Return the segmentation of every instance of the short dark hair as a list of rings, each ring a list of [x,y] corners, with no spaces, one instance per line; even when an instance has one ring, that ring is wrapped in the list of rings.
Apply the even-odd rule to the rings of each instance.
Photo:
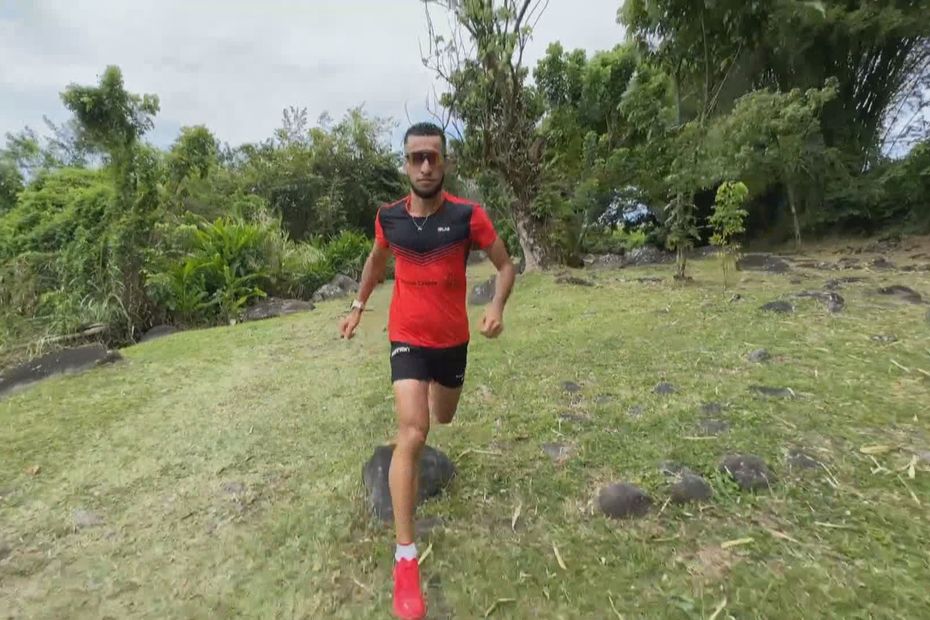
[[[403,142],[406,146],[409,136],[436,136],[440,138],[441,142],[441,147],[443,155],[446,153],[446,137],[444,131],[438,126],[429,122],[421,122],[413,125],[406,131]]]

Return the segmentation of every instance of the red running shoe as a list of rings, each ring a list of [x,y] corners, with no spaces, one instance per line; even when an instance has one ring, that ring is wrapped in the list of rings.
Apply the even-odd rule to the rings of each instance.
[[[418,560],[401,559],[394,564],[394,584],[393,609],[395,616],[403,620],[422,620],[426,614],[426,609],[421,590]]]

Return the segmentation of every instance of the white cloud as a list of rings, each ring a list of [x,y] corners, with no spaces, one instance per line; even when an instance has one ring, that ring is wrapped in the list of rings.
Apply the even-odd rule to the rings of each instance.
[[[106,64],[120,65],[130,91],[159,94],[161,110],[152,140],[161,145],[169,144],[181,125],[205,124],[222,140],[234,144],[267,138],[279,124],[282,109],[290,105],[307,107],[313,119],[325,110],[338,119],[346,109],[364,103],[369,113],[390,117],[405,125],[405,104],[416,121],[424,115],[424,104],[434,78],[420,62],[419,43],[425,40],[426,25],[420,0],[305,0],[301,3],[278,0],[17,0],[0,2],[0,134],[18,130],[27,124],[40,129],[43,113],[59,121],[67,117],[58,95],[69,82],[94,83]],[[621,41],[622,31],[614,19],[621,0],[585,0],[583,10],[577,0],[552,0],[539,23],[528,57],[533,64],[552,40],[560,39],[566,48],[606,49]]]

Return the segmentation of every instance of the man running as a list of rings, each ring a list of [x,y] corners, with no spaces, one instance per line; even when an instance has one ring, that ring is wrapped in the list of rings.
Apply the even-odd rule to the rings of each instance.
[[[407,197],[379,209],[375,220],[375,242],[363,269],[359,292],[349,315],[339,324],[342,338],[351,338],[360,321],[365,304],[377,283],[382,279],[390,252],[395,256],[395,281],[389,314],[388,335],[391,346],[390,361],[398,429],[389,474],[396,533],[393,604],[396,617],[413,620],[425,617],[426,609],[421,590],[417,551],[414,541],[414,523],[420,455],[426,441],[431,417],[439,424],[449,424],[454,417],[463,387],[470,334],[466,305],[466,260],[472,247],[485,250],[498,271],[494,296],[481,321],[480,331],[485,337],[496,338],[503,329],[503,311],[515,280],[515,268],[483,207],[444,192],[446,140],[443,131],[435,125],[423,123],[410,127],[404,136],[405,169],[412,191]]]

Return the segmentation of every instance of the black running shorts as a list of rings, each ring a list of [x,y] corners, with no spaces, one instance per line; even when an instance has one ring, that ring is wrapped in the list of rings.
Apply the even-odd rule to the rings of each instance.
[[[454,347],[444,348],[431,348],[417,347],[401,342],[391,342],[391,366],[392,382],[407,379],[412,379],[426,381],[434,381],[445,387],[456,388],[463,386],[466,369],[468,343]]]

